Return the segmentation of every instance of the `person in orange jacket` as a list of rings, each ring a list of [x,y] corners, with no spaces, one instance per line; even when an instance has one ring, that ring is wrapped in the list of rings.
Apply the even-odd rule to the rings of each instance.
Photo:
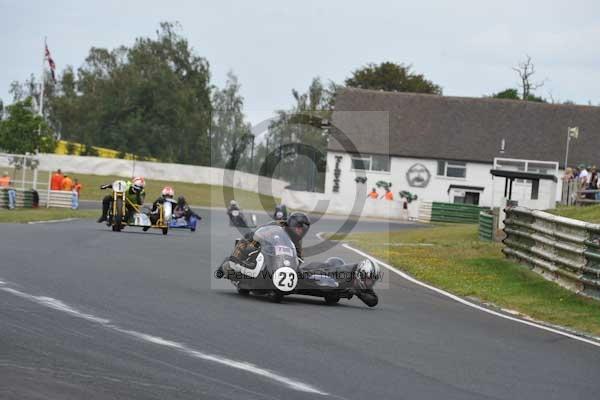
[[[64,191],[72,191],[74,186],[73,180],[67,175],[65,174],[61,184],[61,190]]]
[[[82,185],[83,184],[79,183],[78,179],[74,179],[74,181],[73,190],[76,191],[78,196],[79,196],[82,189]]]
[[[386,193],[384,195],[385,200],[393,201],[393,193],[388,189],[390,188],[386,188]]]
[[[11,179],[9,174],[8,171],[5,171],[0,179],[0,187],[5,187],[5,188],[9,187],[11,183]]]
[[[62,186],[63,176],[62,172],[59,168],[57,171],[52,174],[51,181],[51,190],[58,191],[62,190]]]
[[[372,188],[372,191],[368,194],[369,198],[374,199],[378,199],[378,194],[376,190],[376,188]]]

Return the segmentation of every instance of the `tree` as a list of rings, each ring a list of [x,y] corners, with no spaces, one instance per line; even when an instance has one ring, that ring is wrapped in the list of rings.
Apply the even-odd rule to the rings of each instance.
[[[7,152],[21,154],[28,153],[33,153],[39,150],[41,152],[53,152],[55,145],[55,141],[52,131],[40,116],[36,114],[32,106],[32,97],[27,97],[26,99],[17,102],[7,107],[7,117],[0,121],[0,149]]]
[[[491,95],[490,97],[495,98],[503,99],[518,100],[522,100],[517,89],[511,88]],[[532,94],[529,94],[526,100],[529,101],[546,103],[546,100],[540,97],[536,96]]]
[[[521,99],[524,100],[539,101],[537,99],[541,99],[534,96],[533,92],[544,85],[544,81],[536,83],[532,82],[532,77],[535,73],[535,66],[531,60],[531,56],[527,55],[525,60],[521,62],[515,67],[512,68],[519,75],[521,92]]]
[[[520,100],[520,98],[517,89],[510,88],[508,89],[504,89],[506,90],[491,95],[492,98],[507,99],[516,100]]]
[[[441,87],[428,80],[421,74],[412,73],[410,65],[398,64],[390,62],[384,62],[378,65],[371,63],[359,69],[355,70],[350,78],[346,79],[345,84],[350,87],[397,92],[407,92],[436,94],[441,95],[443,91]]]
[[[243,111],[244,100],[240,93],[240,86],[238,79],[232,71],[227,74],[227,79],[224,89],[214,91],[213,100],[213,125],[211,129],[211,166],[224,167],[228,169],[239,169],[242,165],[238,165],[243,158],[247,147],[253,139],[250,123],[245,122],[245,117]]]
[[[209,65],[207,60],[195,54],[186,39],[177,33],[179,26],[173,23],[162,22],[155,38],[139,37],[131,47],[120,46],[114,49],[91,48],[85,62],[75,71],[70,65],[62,72],[58,84],[47,89],[50,94],[48,102],[49,122],[65,139],[80,142],[90,149],[94,146],[113,148],[121,152],[133,153],[140,157],[154,157],[163,161],[206,165],[210,163],[209,133],[211,110],[211,93]]]
[[[281,110],[277,112],[277,118],[269,125],[268,140],[270,147],[269,152],[277,149],[269,159],[272,165],[265,165],[263,170],[290,182],[296,187],[308,190],[323,190],[326,161],[325,157],[327,145],[327,132],[322,125],[331,118],[337,85],[331,81],[326,87],[318,76],[312,80],[306,92],[302,93],[293,88],[292,93],[295,103],[290,110]],[[256,153],[266,156],[267,150],[262,147]]]

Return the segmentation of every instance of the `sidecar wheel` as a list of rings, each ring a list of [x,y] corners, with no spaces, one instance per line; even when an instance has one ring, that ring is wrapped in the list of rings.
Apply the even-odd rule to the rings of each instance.
[[[329,305],[333,305],[338,303],[340,299],[340,297],[336,295],[328,295],[324,297],[325,303]]]

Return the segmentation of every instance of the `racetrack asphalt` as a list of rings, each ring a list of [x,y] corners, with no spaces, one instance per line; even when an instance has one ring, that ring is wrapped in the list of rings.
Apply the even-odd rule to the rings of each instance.
[[[200,211],[205,218],[196,233],[180,230],[164,236],[158,231],[142,232],[134,227],[117,234],[91,220],[36,225],[0,224],[0,399],[305,399],[309,398],[384,399],[593,399],[600,393],[600,348],[478,311],[388,273],[379,290],[380,304],[372,310],[356,299],[340,301],[337,306],[326,306],[321,299],[291,295],[278,305],[259,297],[241,297],[228,282],[211,277],[218,262],[228,255],[239,232],[228,225],[223,211]],[[304,247],[310,249],[319,242],[314,233],[336,231],[344,220],[324,218],[314,224]],[[361,221],[353,228],[359,232],[415,228],[411,225]],[[309,261],[337,255],[353,262],[361,257],[340,246],[309,256]]]

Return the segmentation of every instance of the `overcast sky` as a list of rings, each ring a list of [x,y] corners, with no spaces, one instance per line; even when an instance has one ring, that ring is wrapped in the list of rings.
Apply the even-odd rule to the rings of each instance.
[[[154,36],[160,21],[179,21],[183,28],[182,32],[198,54],[209,59],[214,84],[221,86],[228,70],[233,70],[240,79],[247,114],[253,124],[271,115],[272,110],[290,107],[292,88],[305,89],[314,75],[341,82],[355,69],[369,62],[391,61],[412,64],[415,70],[443,87],[444,95],[479,96],[517,86],[517,75],[510,69],[528,53],[536,64],[537,80],[546,80],[545,86],[536,93],[559,101],[570,100],[583,104],[600,104],[600,3],[596,1],[554,1],[540,0],[491,2],[475,0],[401,2],[397,1],[311,1],[225,1],[106,0],[100,1],[18,1],[0,0],[0,98],[9,101],[8,87],[12,80],[25,80],[31,73],[40,75],[44,36],[48,36],[48,44],[59,71],[67,64],[77,67],[81,65],[91,46],[112,48],[122,44],[130,46],[137,36]]]

